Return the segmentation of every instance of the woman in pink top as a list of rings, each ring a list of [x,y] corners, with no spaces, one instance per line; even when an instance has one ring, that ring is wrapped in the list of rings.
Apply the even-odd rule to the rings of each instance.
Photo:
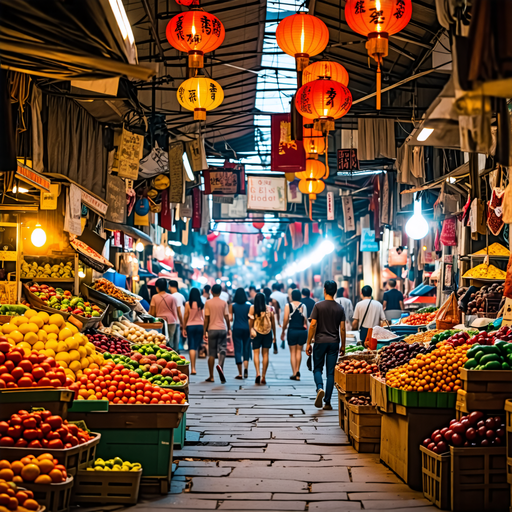
[[[196,375],[196,370],[195,366],[196,360],[196,351],[199,350],[203,340],[204,318],[204,305],[201,299],[201,292],[196,288],[192,288],[190,292],[189,299],[185,304],[185,310],[184,323],[185,327],[184,334],[188,339],[189,353],[191,364],[191,374]]]

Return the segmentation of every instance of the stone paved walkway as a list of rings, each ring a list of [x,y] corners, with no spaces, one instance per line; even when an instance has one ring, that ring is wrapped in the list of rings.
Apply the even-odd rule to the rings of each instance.
[[[314,408],[315,385],[303,359],[300,382],[290,381],[289,351],[285,349],[276,356],[271,354],[266,386],[254,385],[255,372],[251,362],[248,380],[235,381],[236,367],[233,358],[227,358],[225,366],[227,384],[203,382],[207,375],[206,360],[199,360],[198,375],[191,378],[190,406],[187,415],[187,440],[185,448],[174,452],[175,470],[170,494],[143,501],[130,509],[136,512],[158,512],[153,509],[182,510],[189,512],[215,510],[248,511],[319,511],[392,510],[424,512],[437,511],[420,493],[413,491],[379,461],[378,455],[357,453],[349,444],[348,438],[338,426],[337,396],[333,398],[333,412]]]

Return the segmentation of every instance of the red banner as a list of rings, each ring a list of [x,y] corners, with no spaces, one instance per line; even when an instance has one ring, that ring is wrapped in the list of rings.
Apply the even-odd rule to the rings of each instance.
[[[197,230],[201,229],[201,212],[202,196],[202,192],[196,187],[192,189],[193,206],[192,229]]]
[[[161,191],[161,207],[162,205],[161,212],[159,218],[159,222],[161,227],[171,232],[173,225],[172,214],[169,202],[168,188]]]
[[[303,148],[303,141],[291,141],[291,114],[275,114],[271,116],[271,170],[276,172],[293,173],[305,171],[305,152]]]

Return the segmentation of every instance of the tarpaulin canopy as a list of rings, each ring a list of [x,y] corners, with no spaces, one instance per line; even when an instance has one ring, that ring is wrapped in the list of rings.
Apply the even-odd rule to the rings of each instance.
[[[0,67],[34,75],[64,80],[75,79],[98,79],[119,76],[128,76],[146,80],[154,74],[152,70],[135,64],[136,60],[127,50],[128,46],[122,35],[108,0],[69,0],[65,2],[58,0],[0,0]]]

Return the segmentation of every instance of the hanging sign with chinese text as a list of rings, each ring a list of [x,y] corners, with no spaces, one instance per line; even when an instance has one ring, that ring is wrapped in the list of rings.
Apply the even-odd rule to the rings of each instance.
[[[249,211],[287,211],[287,182],[285,178],[276,178],[248,176],[248,200],[247,207]]]
[[[334,220],[334,193],[332,192],[328,192],[327,195],[327,220],[331,220],[330,221]]]
[[[342,201],[344,220],[344,228],[345,232],[355,231],[355,222],[353,208],[353,204],[352,197],[348,196],[343,196]]]
[[[220,168],[210,168],[204,171],[203,173],[205,184],[205,194],[210,195],[233,195],[245,193],[245,174],[243,169],[224,168],[218,167]]]
[[[291,139],[291,114],[275,114],[271,116],[271,171],[290,173],[301,172],[305,170],[305,154],[302,141],[295,141]]]
[[[338,149],[338,171],[348,171],[359,170],[359,162],[357,156],[357,149]]]
[[[123,128],[116,155],[117,159],[117,171],[119,176],[122,177],[136,180],[138,178],[139,166],[139,162],[143,155],[143,147],[144,137],[139,134],[133,133]]]

